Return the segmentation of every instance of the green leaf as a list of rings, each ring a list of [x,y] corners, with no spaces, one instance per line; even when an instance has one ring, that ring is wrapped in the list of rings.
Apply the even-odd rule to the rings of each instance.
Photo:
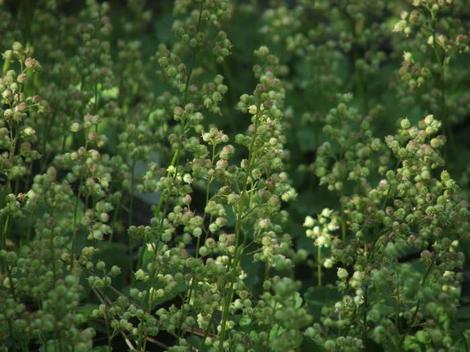
[[[240,326],[246,326],[250,325],[252,321],[249,317],[244,315],[244,317],[243,315],[239,322]]]
[[[339,293],[337,291],[334,287],[324,286],[318,286],[309,288],[304,296],[305,297],[306,305],[310,310],[314,316],[320,315],[322,307],[332,305],[338,301],[340,297]]]
[[[93,311],[94,310],[99,308],[99,306],[98,304],[94,304],[88,303],[89,304],[84,304],[78,307],[77,308],[76,310],[78,314],[82,314],[86,319],[90,319]]]
[[[297,131],[297,137],[301,152],[306,152],[313,151],[317,149],[319,145],[319,141],[314,129],[306,127],[307,128],[302,128]]]

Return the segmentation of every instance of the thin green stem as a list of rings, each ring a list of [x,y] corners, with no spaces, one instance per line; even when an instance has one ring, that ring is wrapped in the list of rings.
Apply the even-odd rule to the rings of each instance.
[[[107,342],[109,351],[112,351],[112,347],[111,342],[112,344],[112,338],[113,338],[110,331],[110,327],[109,318],[107,314],[106,310],[104,310],[103,315],[105,322],[106,331],[107,337]],[[99,291],[93,288],[92,290],[103,305],[108,306],[107,302],[105,300],[101,295]]]
[[[160,233],[164,222],[164,215],[166,212],[166,201],[169,199],[163,191],[160,195],[158,203],[155,212],[155,216],[161,216],[157,231],[157,233]],[[186,78],[183,96],[183,105],[186,105],[188,98],[190,82],[197,57],[197,51],[193,49],[189,70]],[[187,121],[183,121],[183,125],[181,138],[173,155],[169,166],[174,166],[178,164],[181,156],[182,141],[185,137],[186,133],[186,125]],[[152,309],[150,290],[152,287],[156,274],[156,269],[150,274],[149,286],[146,292],[146,296],[145,300],[148,312]],[[204,1],[201,1],[198,18],[196,33],[199,33],[202,25],[202,15],[204,7]],[[159,240],[157,240],[154,250],[157,256]],[[161,210],[165,203],[165,211],[160,215]]]
[[[77,225],[78,217],[78,210],[80,199],[80,193],[82,186],[83,182],[82,178],[80,178],[78,190],[78,192],[76,196],[74,207],[74,211],[72,227],[72,234],[71,255],[71,268],[73,268],[73,266],[75,258],[76,242],[76,238],[78,230],[78,223]]]
[[[132,225],[133,212],[134,202],[134,197],[133,192],[134,194],[135,171],[135,166],[136,162],[133,158],[130,167],[131,168],[130,173],[129,197],[128,222],[128,226]],[[132,273],[134,272],[133,267],[133,250],[132,241],[130,237],[128,239],[128,250],[130,270],[129,269],[130,277],[130,281],[132,281],[133,277]]]
[[[321,246],[317,246],[317,285],[321,287],[322,285],[322,259]]]
[[[443,121],[445,130],[452,146],[454,142],[453,139],[453,134],[450,125],[449,111],[448,107],[447,96],[447,70],[448,58],[445,51],[440,49],[437,43],[437,19],[433,11],[429,7],[428,10],[430,12],[431,18],[432,46],[433,51],[435,60],[439,70],[435,79],[437,83],[436,85],[440,92],[439,100],[440,114],[439,118]]]
[[[255,117],[255,123],[252,140],[251,141],[248,152],[248,164],[244,179],[241,193],[236,212],[235,235],[236,240],[235,255],[230,257],[228,265],[228,276],[238,265],[241,259],[243,252],[243,246],[240,246],[240,240],[242,223],[242,219],[244,215],[247,193],[253,165],[255,161],[255,148],[257,133],[260,117],[260,112],[258,112]],[[230,303],[233,300],[234,290],[233,280],[229,283],[228,294],[224,296],[224,304],[222,310],[221,330],[219,340],[219,351],[223,351],[223,343],[225,339],[226,328],[226,324],[228,317],[228,311]],[[226,279],[224,283],[223,289],[225,290]],[[257,110],[259,111],[259,106]]]

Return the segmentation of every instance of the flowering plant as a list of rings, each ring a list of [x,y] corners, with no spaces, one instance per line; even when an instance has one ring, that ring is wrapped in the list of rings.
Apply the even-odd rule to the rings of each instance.
[[[0,351],[388,351],[467,351],[470,343],[468,268],[470,170],[469,122],[469,5],[467,0],[377,1],[354,0],[248,1],[206,0],[144,1],[0,0],[0,211]]]

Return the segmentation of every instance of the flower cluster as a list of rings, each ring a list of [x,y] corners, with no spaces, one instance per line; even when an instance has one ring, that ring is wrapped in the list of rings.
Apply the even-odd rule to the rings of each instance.
[[[308,236],[319,234],[314,244],[320,248],[326,243],[318,238],[328,238],[331,243],[331,255],[333,262],[339,265],[337,287],[345,295],[326,314],[321,326],[316,326],[310,331],[312,338],[321,340],[325,330],[337,329],[338,337],[326,336],[324,342],[330,350],[342,350],[345,339],[357,341],[357,350],[363,348],[367,338],[380,345],[387,341],[399,349],[409,350],[424,348],[456,349],[460,342],[454,341],[448,322],[452,320],[459,302],[461,276],[456,272],[463,266],[463,255],[460,251],[460,241],[466,238],[467,224],[462,227],[469,212],[459,197],[457,186],[446,171],[436,172],[442,165],[443,161],[439,152],[445,142],[442,136],[435,136],[441,125],[432,115],[427,115],[415,128],[407,119],[403,119],[397,135],[384,138],[391,152],[396,166],[380,173],[384,176],[375,186],[364,187],[362,191],[342,198],[342,212],[337,220],[345,225],[345,237],[335,237],[332,241],[330,235],[325,235],[331,226],[333,231],[339,227],[333,222],[327,223],[331,210],[325,209],[316,221],[308,216],[305,222]],[[411,253],[416,253],[417,259],[412,263],[403,260]],[[430,338],[438,332],[443,339]],[[317,224],[327,224],[327,229],[321,229]],[[345,326],[355,327],[343,333]]]
[[[347,0],[251,1],[205,0],[145,1],[0,0],[0,275],[0,351],[212,351],[464,351],[470,342],[470,321],[467,313],[470,173],[468,145],[470,96],[466,87],[469,80],[468,0]]]

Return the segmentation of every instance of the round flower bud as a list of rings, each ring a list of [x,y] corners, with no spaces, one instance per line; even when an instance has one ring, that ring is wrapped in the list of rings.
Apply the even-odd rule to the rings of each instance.
[[[309,227],[309,228],[314,226],[314,219],[310,216],[306,216],[303,226],[305,227]]]
[[[401,128],[406,129],[407,129],[411,127],[411,124],[409,120],[405,118],[406,119],[402,119],[400,123],[401,127]]]
[[[75,133],[79,131],[80,129],[80,124],[78,122],[74,122],[71,126],[70,128],[71,132],[74,132]]]
[[[349,274],[347,270],[343,268],[338,268],[337,271],[337,275],[339,279],[344,280],[349,276]]]
[[[248,112],[253,115],[255,115],[257,112],[257,106],[255,105],[250,105],[248,109]]]

